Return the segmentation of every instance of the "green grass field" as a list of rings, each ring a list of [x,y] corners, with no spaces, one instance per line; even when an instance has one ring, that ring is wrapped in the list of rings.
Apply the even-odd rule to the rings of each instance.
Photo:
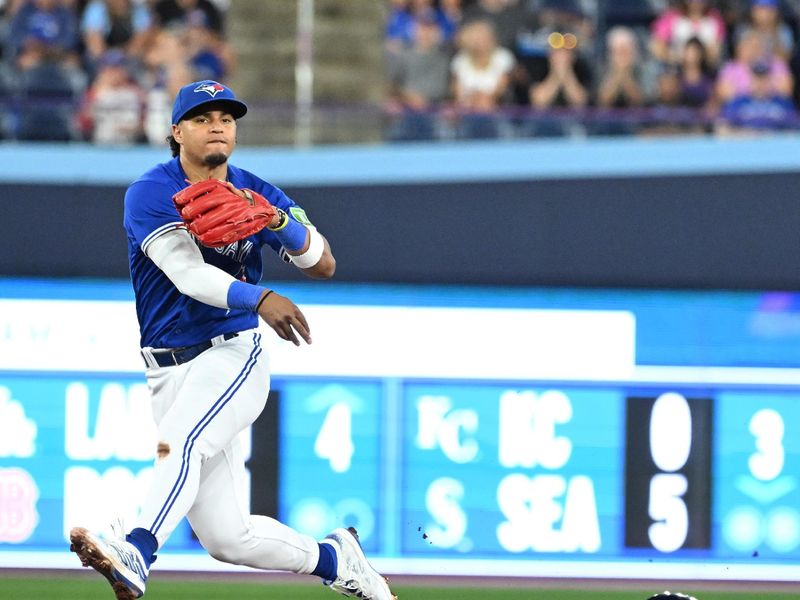
[[[321,585],[288,585],[248,583],[159,581],[155,580],[148,587],[147,600],[318,600],[339,598]],[[583,590],[545,589],[528,588],[524,589],[465,587],[429,588],[406,586],[394,586],[400,600],[582,600],[644,600],[651,594],[646,591],[619,591],[598,589],[593,586]],[[0,599],[9,600],[113,600],[113,594],[104,580],[91,580],[83,578],[70,578],[64,579],[48,578],[38,580],[34,578],[0,577]],[[798,594],[760,592],[736,593],[721,591],[694,591],[690,586],[680,589],[686,593],[693,593],[701,600],[797,600]]]

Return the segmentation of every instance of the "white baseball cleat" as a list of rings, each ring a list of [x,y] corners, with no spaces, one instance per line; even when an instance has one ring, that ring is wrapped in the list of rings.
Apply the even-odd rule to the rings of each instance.
[[[334,581],[324,581],[327,586],[345,596],[359,598],[366,600],[397,600],[396,596],[392,593],[388,585],[388,581],[373,568],[367,560],[360,545],[356,530],[351,527],[347,529],[337,528],[319,543],[330,544],[336,553],[338,562],[337,577]]]
[[[121,540],[103,540],[97,537],[84,528],[77,527],[70,530],[71,551],[76,553],[84,567],[91,567],[100,573],[109,581],[118,600],[131,600],[142,597],[145,592],[145,585],[149,570],[138,549],[127,541]]]

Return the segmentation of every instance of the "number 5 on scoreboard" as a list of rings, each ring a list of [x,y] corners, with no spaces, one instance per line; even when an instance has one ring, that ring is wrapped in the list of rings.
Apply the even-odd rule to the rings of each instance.
[[[648,529],[649,541],[653,548],[666,553],[680,549],[684,544],[688,535],[689,525],[688,510],[683,497],[689,487],[686,477],[680,474],[661,474],[653,475],[650,482],[648,513],[653,522]]]

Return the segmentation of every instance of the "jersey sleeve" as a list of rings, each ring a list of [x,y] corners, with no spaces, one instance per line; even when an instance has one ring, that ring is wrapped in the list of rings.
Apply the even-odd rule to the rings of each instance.
[[[167,184],[147,181],[137,181],[128,188],[125,196],[124,217],[124,226],[129,235],[140,247],[142,251],[146,256],[149,244],[163,234],[177,228],[185,227],[172,202],[173,189]]]

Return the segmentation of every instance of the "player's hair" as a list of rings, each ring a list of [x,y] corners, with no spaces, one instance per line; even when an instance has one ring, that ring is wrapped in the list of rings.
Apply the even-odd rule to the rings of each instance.
[[[180,145],[175,139],[173,135],[168,135],[166,140],[169,144],[170,149],[173,157],[179,156],[180,152]]]

